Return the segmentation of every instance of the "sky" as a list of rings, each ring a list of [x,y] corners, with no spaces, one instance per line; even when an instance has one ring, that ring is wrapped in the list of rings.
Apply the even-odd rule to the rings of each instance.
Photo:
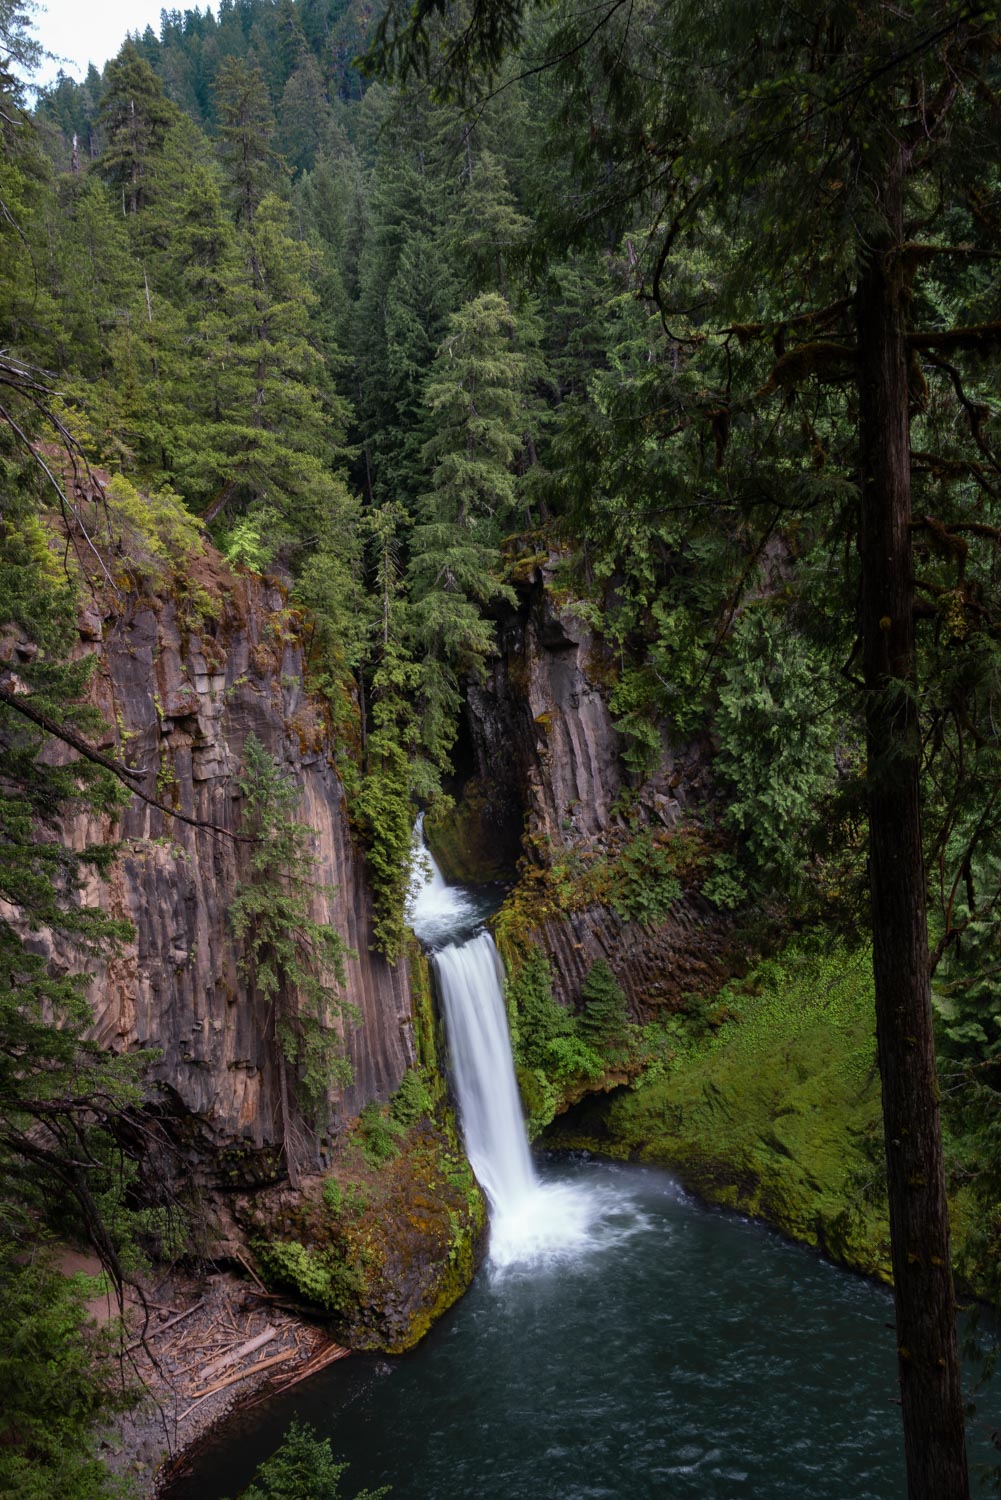
[[[119,0],[48,0],[47,5],[40,0],[31,27],[45,49],[63,59],[62,66],[65,72],[82,80],[91,61],[100,69],[108,59],[116,54],[127,33],[143,29],[150,24],[158,35],[161,9],[205,9],[205,0]],[[42,84],[54,80],[60,65],[59,61],[51,61],[44,64],[35,77],[35,82]]]

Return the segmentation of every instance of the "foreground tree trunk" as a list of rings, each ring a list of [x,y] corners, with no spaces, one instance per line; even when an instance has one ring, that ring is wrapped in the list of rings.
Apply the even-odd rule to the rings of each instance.
[[[882,1091],[900,1382],[909,1500],[967,1500],[969,1492],[932,1018],[919,781],[921,746],[915,693],[914,592],[911,540],[908,355],[905,338],[907,290],[893,251],[903,242],[900,157],[887,176],[889,189],[882,206],[889,225],[884,238],[863,251],[858,290],[862,487],[862,624],[868,764],[869,849],[878,1051]]]

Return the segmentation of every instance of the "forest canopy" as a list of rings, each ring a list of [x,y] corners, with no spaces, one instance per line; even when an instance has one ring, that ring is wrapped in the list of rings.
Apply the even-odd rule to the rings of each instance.
[[[51,526],[78,524],[43,458],[54,443],[182,524],[203,524],[232,564],[276,576],[311,620],[309,673],[328,703],[356,834],[368,853],[383,951],[399,956],[413,812],[454,796],[463,695],[490,670],[499,625],[537,586],[556,591],[599,638],[634,812],[671,746],[697,746],[712,768],[704,891],[720,910],[769,909],[790,927],[873,935],[888,1142],[913,1141],[889,1169],[898,1200],[898,1306],[938,1309],[899,1342],[932,1347],[908,1442],[959,1398],[935,1385],[952,1323],[934,1056],[945,1078],[953,1166],[976,1184],[982,1276],[1001,1264],[1001,983],[1001,780],[999,766],[1001,469],[997,443],[1001,233],[999,25],[989,6],[920,0],[909,6],[707,0],[591,6],[394,0],[374,18],[360,0],[221,0],[217,13],[171,10],[80,84],[62,76],[29,110],[20,77],[36,54],[22,11],[2,0],[0,461],[4,470],[0,615],[17,633],[1,674],[0,731],[13,768],[1,808],[5,896],[30,888],[42,923],[65,918],[72,867],[36,819],[69,800],[108,798],[105,782],[38,766],[38,735],[11,703],[15,677],[47,715],[71,727],[84,680],[69,655],[74,584],[52,564]],[[57,995],[7,928],[10,1025],[22,1025],[24,974],[69,1023],[25,1033],[46,1068],[105,1065],[87,1051],[79,983]],[[961,1495],[965,1481],[932,1466],[915,1494]],[[107,1094],[128,1107],[128,1079]]]

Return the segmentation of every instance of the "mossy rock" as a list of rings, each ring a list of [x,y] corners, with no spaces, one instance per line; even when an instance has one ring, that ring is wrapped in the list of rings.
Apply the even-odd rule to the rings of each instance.
[[[545,1136],[546,1145],[583,1147],[670,1167],[684,1184],[706,1200],[767,1221],[786,1234],[867,1275],[889,1279],[889,1245],[881,1155],[880,1089],[876,1073],[871,978],[867,954],[797,952],[791,949],[724,993],[729,1020],[710,1028],[706,1013],[693,1019],[689,1035],[666,1043],[664,1056],[633,1089],[620,1088],[606,1101],[592,1100],[555,1123]]]
[[[349,1347],[399,1353],[413,1346],[467,1287],[486,1248],[486,1210],[482,1195],[452,1129],[424,1118],[401,1136],[399,1153],[378,1166],[366,1157],[360,1136],[344,1145],[329,1177],[311,1183],[292,1213],[285,1203],[272,1223],[257,1219],[255,1245],[261,1270],[273,1284],[285,1287],[332,1318],[337,1337]]]
[[[476,885],[502,883],[512,878],[520,846],[520,829],[499,829],[496,811],[477,781],[468,783],[461,797],[449,810],[433,809],[426,817],[424,828],[429,845],[447,881],[451,883]]]

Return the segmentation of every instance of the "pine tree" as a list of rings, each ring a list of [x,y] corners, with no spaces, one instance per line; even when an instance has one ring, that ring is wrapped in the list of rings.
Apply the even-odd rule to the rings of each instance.
[[[376,166],[368,211],[371,224],[360,251],[359,287],[351,343],[356,371],[356,408],[365,447],[365,487],[376,501],[401,499],[411,508],[425,485],[426,468],[421,451],[431,434],[430,412],[423,398],[423,386],[460,295],[455,263],[443,240],[442,225],[448,218],[451,189],[426,160],[423,144],[404,141],[402,129],[382,120],[380,134],[386,144]]]
[[[438,765],[429,764],[422,736],[418,697],[421,674],[409,638],[409,609],[401,567],[400,525],[407,519],[401,505],[387,504],[369,511],[366,518],[377,612],[371,628],[371,648],[358,676],[363,696],[362,715],[371,718],[363,750],[363,774],[355,807],[356,820],[365,840],[374,895],[376,941],[392,963],[402,952],[404,904],[409,883],[413,818],[412,794],[428,800],[440,787]]]
[[[238,222],[252,230],[257,209],[264,197],[279,188],[284,175],[284,166],[273,145],[275,122],[272,104],[259,66],[236,58],[227,58],[217,73],[214,91],[222,158],[233,188]]]
[[[586,1041],[600,1050],[616,1047],[624,1041],[628,1026],[628,1019],[625,995],[606,960],[600,958],[589,968],[581,988],[582,1009],[579,1018],[579,1028]]]
[[[83,880],[108,869],[115,850],[102,844],[72,851],[64,842],[62,818],[88,812],[107,816],[117,804],[112,782],[89,759],[54,753],[46,722],[77,742],[93,728],[93,716],[79,703],[92,663],[73,659],[77,599],[71,572],[66,568],[67,540],[43,520],[42,461],[32,444],[44,434],[56,401],[22,340],[26,330],[13,315],[16,307],[38,301],[23,215],[39,205],[42,187],[37,146],[21,107],[22,93],[9,69],[32,61],[37,52],[22,31],[24,15],[17,7],[0,4],[0,30],[6,50],[0,93],[5,149],[0,170],[3,297],[8,329],[19,341],[0,357],[0,469],[4,498],[0,529],[0,613],[6,640],[0,676],[0,1141],[0,1326],[3,1431],[0,1446],[0,1489],[11,1494],[59,1493],[78,1500],[110,1494],[109,1478],[94,1453],[93,1425],[123,1403],[106,1375],[94,1369],[82,1298],[50,1264],[44,1249],[48,1225],[92,1245],[117,1288],[123,1285],[130,1215],[124,1200],[135,1173],[121,1145],[128,1117],[142,1105],[141,1072],[147,1057],[116,1058],[91,1039],[87,963],[114,950],[127,928],[77,899]]]
[[[352,1072],[336,1022],[349,1017],[339,993],[344,984],[345,960],[352,956],[335,929],[317,921],[313,913],[316,894],[331,888],[317,886],[311,876],[317,862],[310,851],[311,831],[293,818],[299,791],[252,734],[244,745],[244,768],[238,784],[246,800],[243,826],[254,838],[247,877],[241,882],[229,911],[235,935],[244,944],[241,966],[251,988],[252,999],[262,1008],[262,1030],[271,1042],[277,1070],[275,1116],[291,1185],[298,1188],[300,1169],[311,1157],[307,1135],[321,1122],[331,1082],[348,1083]]]
[[[296,171],[308,170],[314,166],[333,125],[333,118],[319,66],[313,54],[303,50],[283,90],[277,112],[276,144],[284,159]]]
[[[493,629],[478,607],[497,598],[514,602],[513,590],[500,579],[498,542],[515,515],[516,491],[513,464],[522,442],[527,359],[514,342],[518,325],[505,300],[498,293],[484,293],[454,314],[424,392],[438,431],[423,450],[427,461],[433,463],[432,489],[421,498],[419,522],[413,531],[408,577],[414,645],[422,660],[422,695],[424,703],[424,740],[432,760],[444,765],[453,740],[460,695],[457,673],[480,672],[493,646]]]

